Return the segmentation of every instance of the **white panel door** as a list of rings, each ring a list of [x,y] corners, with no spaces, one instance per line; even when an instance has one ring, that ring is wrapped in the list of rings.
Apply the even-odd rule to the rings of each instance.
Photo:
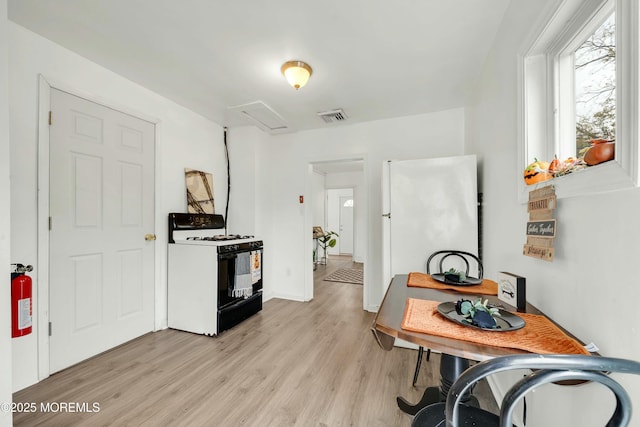
[[[432,252],[444,249],[455,249],[478,253],[476,156],[472,155],[455,157],[388,162],[388,195],[382,199],[388,202],[389,210],[383,213],[388,215],[384,220],[390,222],[385,240],[390,245],[389,250],[384,252],[388,266],[385,270],[389,275],[387,282],[396,274],[405,274],[416,271],[422,272],[426,271],[426,260]]]
[[[340,212],[339,238],[340,246],[339,248],[340,254],[353,254],[353,237],[354,233],[353,228],[353,222],[354,200],[353,196],[340,196],[339,200]]]
[[[153,330],[154,324],[154,241],[145,241],[145,234],[154,234],[154,173],[155,129],[154,124],[52,88],[51,98],[52,122],[50,129],[50,318],[51,324],[50,351],[50,372],[55,372]]]
[[[343,196],[347,196],[353,198],[353,188],[345,188],[341,189],[327,189],[327,222],[326,231],[332,231],[338,233],[339,236],[336,240],[336,244],[333,248],[327,247],[327,253],[331,255],[338,255],[342,253],[351,253],[349,252],[345,252],[342,247],[342,235],[340,230],[341,226],[341,207],[340,198]]]

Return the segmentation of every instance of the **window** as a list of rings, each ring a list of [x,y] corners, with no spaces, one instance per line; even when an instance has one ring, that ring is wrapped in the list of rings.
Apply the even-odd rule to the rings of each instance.
[[[549,11],[539,30],[527,44],[521,57],[519,83],[520,90],[519,159],[523,169],[535,159],[550,162],[557,157],[561,166],[552,181],[559,197],[614,190],[638,185],[638,36],[639,7],[636,0],[565,0],[559,10]],[[594,142],[610,141],[609,147],[614,147],[614,159],[594,166],[587,166],[581,158]],[[538,186],[527,186],[522,181],[520,195],[523,202],[529,190]]]
[[[573,59],[574,95],[575,115],[574,119],[575,133],[575,148],[571,154],[575,157],[581,157],[591,146],[591,140],[602,140],[615,141],[616,115],[616,72],[615,11],[597,28],[589,36],[576,50],[571,52]]]

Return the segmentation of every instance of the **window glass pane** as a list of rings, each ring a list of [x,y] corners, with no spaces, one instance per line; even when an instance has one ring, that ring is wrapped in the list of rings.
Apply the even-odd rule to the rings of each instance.
[[[596,139],[614,140],[616,128],[616,51],[615,28],[615,12],[576,50],[574,55],[575,79],[576,152],[576,157],[581,157],[590,145],[590,141]]]
[[[343,207],[353,207],[353,199],[349,199],[344,202]]]

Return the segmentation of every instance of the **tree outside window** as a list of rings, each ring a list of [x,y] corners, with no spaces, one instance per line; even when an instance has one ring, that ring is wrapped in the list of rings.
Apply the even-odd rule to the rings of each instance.
[[[606,20],[575,52],[574,56],[575,78],[576,149],[576,157],[581,157],[591,145],[590,141],[598,139],[615,140],[616,134],[616,42],[615,13],[612,13]]]

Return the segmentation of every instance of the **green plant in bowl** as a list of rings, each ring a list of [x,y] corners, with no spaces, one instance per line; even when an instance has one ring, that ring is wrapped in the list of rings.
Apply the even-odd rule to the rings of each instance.
[[[460,315],[465,316],[465,321],[475,326],[487,329],[494,329],[498,326],[494,317],[501,316],[498,308],[489,306],[489,301],[479,298],[475,301],[463,299],[456,302],[456,312]]]
[[[466,275],[464,272],[457,270],[453,268],[451,268],[445,272],[444,273],[444,277],[445,281],[454,282],[464,282],[466,279]]]

